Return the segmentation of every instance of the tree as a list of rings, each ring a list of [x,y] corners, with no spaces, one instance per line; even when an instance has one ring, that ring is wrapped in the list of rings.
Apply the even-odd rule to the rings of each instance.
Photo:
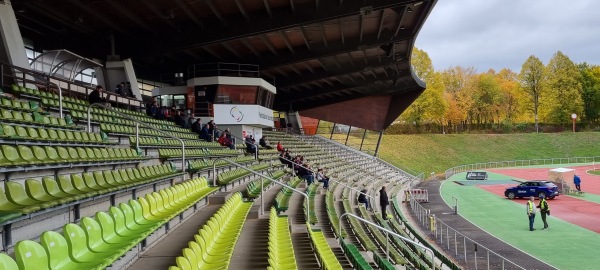
[[[427,84],[427,88],[424,93],[419,96],[407,109],[402,115],[401,118],[407,121],[418,125],[424,122],[433,122],[442,123],[442,119],[445,113],[447,106],[443,97],[444,86],[440,75],[434,71],[432,63],[427,53],[417,48],[414,48],[411,61],[413,65],[415,73],[420,78],[424,80]]]
[[[520,88],[527,94],[532,105],[531,110],[533,111],[534,115],[535,126],[536,132],[539,132],[538,113],[539,108],[540,104],[540,99],[542,95],[543,91],[544,67],[543,63],[539,59],[532,54],[525,62],[522,66],[521,70],[518,77],[520,84]]]
[[[520,104],[523,103],[521,100],[523,98],[519,91],[519,86],[517,80],[517,74],[509,69],[502,69],[495,77],[498,84],[500,88],[501,94],[501,104],[499,104],[500,110],[507,123],[511,124],[516,117],[520,114]]]
[[[584,62],[584,63],[578,65],[579,70],[581,74],[580,82],[582,86],[581,92],[581,96],[583,103],[583,119],[591,123],[597,123],[600,118],[600,66],[596,66],[590,65]]]
[[[551,58],[545,71],[546,76],[544,88],[548,94],[545,98],[546,102],[545,106],[547,110],[547,114],[545,118],[549,121],[555,123],[567,123],[571,122],[571,114],[574,113],[580,115],[583,110],[583,103],[581,98],[581,94],[582,87],[580,81],[581,75],[579,70],[575,64],[565,55],[559,51]]]

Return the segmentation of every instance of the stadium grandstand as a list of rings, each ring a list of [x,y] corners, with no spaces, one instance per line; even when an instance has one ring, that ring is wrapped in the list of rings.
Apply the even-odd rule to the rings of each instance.
[[[435,243],[409,208],[428,196],[413,189],[423,179],[376,158],[383,131],[427,88],[414,74],[410,62],[415,39],[437,1],[212,0],[44,0],[0,0],[0,177],[0,270],[86,269],[456,269],[472,267]],[[316,134],[319,123],[330,123],[331,135],[342,126],[347,132],[345,145]],[[381,215],[379,190],[386,186],[389,197],[388,216]],[[360,147],[348,147],[349,133],[363,130]],[[379,138],[367,152],[362,149],[366,134]],[[356,201],[361,192],[372,207]],[[521,269],[508,263],[506,269]]]

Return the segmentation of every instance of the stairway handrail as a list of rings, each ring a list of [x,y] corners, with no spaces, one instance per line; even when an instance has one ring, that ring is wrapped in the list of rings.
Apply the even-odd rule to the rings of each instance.
[[[136,128],[136,141],[139,142],[139,126],[140,124],[150,129],[158,132],[169,137],[180,141],[182,148],[182,155],[181,159],[182,167],[182,172],[184,172],[182,181],[186,181],[186,176],[185,171],[186,173],[185,154],[185,144],[183,140],[170,134],[169,133],[153,127],[146,123],[138,120],[124,113],[117,111],[112,108],[100,103],[93,103],[88,106],[87,113],[87,127],[88,133],[92,133],[91,124],[91,111],[92,107],[100,107],[113,112],[127,119],[137,123]]]
[[[376,227],[380,230],[386,232],[386,254],[388,262],[389,260],[389,247],[388,245],[389,241],[388,234],[391,234],[407,242],[411,243],[416,246],[424,249],[427,251],[431,252],[432,260],[431,269],[435,269],[435,255],[433,250],[423,245],[408,238],[402,236],[373,222],[358,216],[347,211],[338,217],[339,231],[343,230],[342,229],[342,224],[341,219],[345,216],[350,216],[358,220]],[[341,243],[343,240],[343,238],[340,234],[339,238]]]
[[[222,157],[223,158],[218,158],[214,160],[213,165],[213,186],[217,186],[216,183],[216,164],[218,160],[223,160],[240,168],[250,172],[256,175],[261,176],[261,215],[264,215],[264,186],[263,179],[265,178],[271,181],[276,183],[304,196],[308,202],[309,198],[308,195],[304,192],[290,186],[263,174],[238,163]],[[307,212],[306,216],[308,221],[310,214],[310,206],[311,205],[307,204]]]

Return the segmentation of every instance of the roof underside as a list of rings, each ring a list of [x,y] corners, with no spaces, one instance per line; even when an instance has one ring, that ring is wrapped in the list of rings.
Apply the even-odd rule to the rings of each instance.
[[[273,109],[281,111],[293,110],[325,120],[377,130],[385,129],[424,89],[424,84],[411,74],[410,57],[416,36],[436,1],[345,0],[333,1],[304,0],[86,0],[13,0],[12,4],[23,36],[34,41],[35,47],[40,50],[67,49],[88,58],[105,59],[111,52],[111,36],[114,40],[116,52],[122,58],[132,58],[138,78],[160,81],[161,75],[179,72],[185,73],[191,65],[216,62],[255,64],[260,66],[260,76],[275,85],[278,89]],[[359,100],[365,101],[365,106],[378,106],[382,112],[358,118],[356,114],[367,113],[355,107]],[[337,111],[342,104],[350,104],[343,114]]]

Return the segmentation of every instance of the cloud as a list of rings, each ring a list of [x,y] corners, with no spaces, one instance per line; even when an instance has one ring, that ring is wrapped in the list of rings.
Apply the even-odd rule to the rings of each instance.
[[[521,66],[531,54],[539,58],[546,64],[559,49],[576,63],[586,62],[600,66],[600,19],[596,14],[600,7],[600,1],[588,1],[581,0],[568,2],[552,0],[509,1],[495,0],[439,0],[424,25],[416,40],[416,46],[429,54],[437,71],[453,66],[474,67],[481,73],[491,68],[498,70],[508,68],[518,72]]]

